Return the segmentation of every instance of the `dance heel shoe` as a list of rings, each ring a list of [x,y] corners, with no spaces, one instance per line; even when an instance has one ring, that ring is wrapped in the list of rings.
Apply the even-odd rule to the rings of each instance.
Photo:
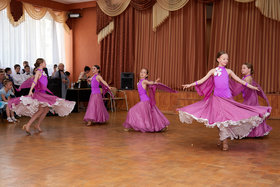
[[[31,135],[30,131],[27,130],[27,125],[23,125],[22,129],[26,131],[24,132],[26,132],[28,136],[32,136]]]
[[[34,130],[38,133],[42,133],[43,132],[38,126],[34,126]]]
[[[222,150],[224,151],[228,151],[229,147],[227,141],[223,141],[222,144]]]

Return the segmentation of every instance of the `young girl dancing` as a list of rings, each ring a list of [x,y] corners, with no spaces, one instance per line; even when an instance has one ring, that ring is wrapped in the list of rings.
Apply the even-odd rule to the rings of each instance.
[[[160,80],[158,78],[155,82],[153,81],[149,81],[147,80],[148,74],[148,70],[144,68],[140,70],[140,80],[137,85],[138,91],[140,98],[140,102],[139,102],[129,110],[125,123],[123,124],[125,128],[125,131],[129,131],[130,129],[134,129],[135,131],[148,132],[157,132],[166,130],[168,125],[169,125],[169,121],[167,119],[160,111],[155,104],[154,99],[155,98],[151,98],[152,93],[150,93],[150,97],[149,98],[146,90],[149,86],[149,91],[155,92],[153,91],[151,87],[153,85],[158,85],[160,86],[164,89],[171,92],[175,92],[175,91],[157,82]]]
[[[6,78],[3,82],[3,86],[0,90],[0,109],[6,107],[7,121],[11,123],[13,122],[17,122],[17,120],[14,116],[14,112],[10,110],[9,106],[8,105],[9,100],[11,99],[11,95],[13,95],[12,88],[13,88],[13,84],[11,80],[7,79]]]
[[[60,116],[65,116],[69,114],[73,109],[75,105],[75,102],[62,99],[55,96],[47,94],[47,92],[52,94],[47,87],[48,81],[47,76],[43,70],[46,66],[45,60],[39,57],[34,65],[36,70],[35,78],[31,78],[26,81],[21,85],[20,89],[25,88],[31,87],[28,96],[23,96],[16,98],[11,99],[9,102],[9,107],[14,111],[20,116],[22,115],[31,117],[27,124],[23,125],[23,130],[26,130],[27,135],[31,135],[30,127],[35,120],[38,119],[37,125],[34,125],[35,130],[40,133],[42,131],[40,127],[41,123],[46,116],[47,113],[51,110],[56,113]],[[33,93],[33,89],[36,91]]]
[[[94,65],[92,69],[93,73],[93,77],[92,77],[88,80],[91,81],[91,93],[90,98],[84,119],[87,123],[87,126],[89,126],[93,123],[103,123],[109,120],[109,115],[103,101],[100,90],[99,85],[101,85],[103,89],[103,95],[105,95],[105,91],[109,91],[109,86],[106,81],[104,81],[102,77],[99,75],[100,71],[100,67],[98,65]]]
[[[246,87],[244,87],[242,91],[242,95],[244,99],[243,104],[254,106],[260,106],[258,100],[258,96],[259,96],[266,100],[268,106],[270,106],[267,98],[260,86],[256,83],[252,77],[253,71],[253,65],[249,63],[244,63],[242,66],[242,71],[243,76],[242,80],[243,80],[252,85],[258,87],[259,91],[249,89]],[[259,137],[264,136],[269,134],[269,132],[273,129],[268,125],[267,125],[265,121],[251,131],[247,137]]]
[[[203,100],[185,107],[177,109],[179,113],[180,122],[191,123],[194,118],[196,121],[204,123],[208,127],[213,127],[217,126],[219,129],[220,141],[222,141],[222,150],[228,150],[227,138],[242,138],[248,135],[254,127],[256,127],[263,122],[266,117],[270,115],[271,107],[255,106],[249,106],[236,102],[232,99],[231,82],[230,76],[238,82],[253,90],[258,90],[258,88],[237,77],[232,70],[224,68],[228,62],[228,54],[224,52],[218,52],[216,60],[218,63],[218,67],[209,71],[205,77],[193,83],[189,84],[183,85],[184,90],[185,89],[195,85],[198,93],[205,96]],[[212,95],[213,88],[215,93]]]

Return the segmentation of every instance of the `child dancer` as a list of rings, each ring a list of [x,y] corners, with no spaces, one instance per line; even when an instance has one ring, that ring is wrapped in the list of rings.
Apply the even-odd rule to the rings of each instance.
[[[132,129],[143,132],[157,132],[166,130],[168,125],[169,125],[169,121],[167,119],[160,111],[157,107],[156,105],[151,103],[151,98],[148,97],[146,89],[149,87],[158,83],[159,79],[158,78],[155,82],[153,81],[149,81],[147,80],[148,74],[148,70],[144,68],[140,70],[140,80],[137,85],[138,91],[140,98],[140,102],[139,102],[129,110],[125,123],[123,124],[125,128],[125,131]]]
[[[105,86],[107,89],[107,91],[109,87],[106,81],[104,81],[102,77],[99,75],[100,71],[100,67],[98,65],[94,65],[92,69],[93,73],[93,77],[92,77],[88,80],[91,81],[91,93],[90,98],[84,119],[87,123],[87,126],[89,126],[93,123],[103,123],[109,120],[109,115],[104,104],[101,94],[100,90],[99,85]],[[105,94],[105,90],[103,88],[103,94]]]
[[[260,86],[254,81],[252,77],[253,71],[253,65],[249,63],[246,63],[242,65],[242,72],[243,76],[242,80],[243,80],[252,85],[258,87],[260,91],[257,91],[249,89],[246,86],[242,91],[242,95],[244,99],[243,104],[254,106],[259,106],[258,97],[259,96],[266,100],[268,106],[270,106],[267,98]],[[269,132],[273,129],[268,125],[267,125],[265,121],[253,129],[247,137],[259,137],[264,136],[269,134]]]
[[[8,103],[11,97],[9,96],[13,95],[12,89],[13,85],[12,81],[8,79],[5,79],[3,82],[3,87],[0,91],[0,107],[1,109],[5,107],[6,107],[7,121],[11,123],[13,122],[17,122],[17,120],[14,116],[14,112],[10,110],[9,106],[8,108]]]
[[[222,147],[224,151],[228,150],[227,138],[242,138],[248,135],[252,129],[262,123],[265,118],[270,114],[271,107],[255,106],[250,106],[235,102],[232,98],[232,93],[230,89],[230,75],[235,80],[240,83],[251,89],[258,90],[258,88],[251,85],[237,77],[232,70],[224,68],[228,62],[228,54],[224,52],[218,52],[216,60],[218,63],[218,67],[209,71],[205,77],[193,83],[189,84],[183,85],[184,89],[195,85],[198,93],[205,96],[204,100],[182,108],[177,109],[179,112],[180,122],[191,123],[193,119],[197,120],[198,122],[202,122],[208,127],[213,127],[217,126],[219,128],[220,142],[221,140],[223,145]],[[214,93],[212,96],[211,94],[214,88]]]
[[[56,113],[60,116],[65,116],[69,114],[73,109],[76,103],[72,101],[68,101],[46,93],[47,92],[52,94],[47,87],[48,81],[47,76],[43,70],[46,66],[45,60],[39,57],[34,64],[36,71],[35,77],[29,79],[22,84],[20,88],[26,88],[31,86],[28,96],[23,96],[9,100],[9,104],[10,108],[17,113],[18,116],[22,115],[31,117],[27,124],[24,125],[22,129],[26,131],[27,135],[31,135],[30,127],[35,120],[38,119],[37,123],[34,127],[37,132],[42,132],[40,126],[47,113],[51,110]],[[35,87],[35,92],[33,93],[32,91]]]

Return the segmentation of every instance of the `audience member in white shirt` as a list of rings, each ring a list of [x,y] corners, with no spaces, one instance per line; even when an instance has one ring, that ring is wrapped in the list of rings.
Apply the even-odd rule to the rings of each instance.
[[[24,77],[20,72],[21,68],[19,64],[15,64],[17,65],[14,65],[14,68],[15,72],[12,76],[14,84],[15,87],[18,88],[19,88],[19,87],[24,81],[25,80]]]
[[[27,64],[29,67],[29,62],[27,61],[23,61],[23,67],[24,69],[22,69],[22,74],[26,73],[25,72],[25,67]]]
[[[27,64],[24,68],[25,73],[23,74],[22,74],[24,78],[24,81],[30,78],[31,76],[32,78],[32,74],[30,70],[30,66],[28,65]]]

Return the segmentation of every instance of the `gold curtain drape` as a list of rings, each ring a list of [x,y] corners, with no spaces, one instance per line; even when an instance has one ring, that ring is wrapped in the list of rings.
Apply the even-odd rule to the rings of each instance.
[[[98,36],[98,42],[100,45],[100,42],[114,30],[114,25],[113,18],[109,16],[104,13],[103,12],[100,8],[98,4],[97,3],[96,15],[97,13],[96,20],[97,25],[96,28],[96,32]]]
[[[59,23],[65,23],[68,18],[67,13],[68,12],[62,11],[55,11],[51,9],[48,9],[48,11],[54,20]]]
[[[156,28],[162,24],[168,17],[170,13],[168,12],[171,11],[175,11],[180,9],[186,5],[189,1],[190,0],[154,0],[154,1],[150,0],[145,0],[140,2],[135,0],[134,1],[132,0],[132,4],[134,8],[142,10],[146,7],[151,7],[149,6],[153,5],[153,30],[156,31]],[[128,6],[131,2],[131,0],[98,0],[97,3],[100,8],[106,15],[111,16],[117,16],[121,14]],[[155,1],[156,1],[155,5],[154,2]]]
[[[114,28],[114,21],[112,21],[98,33],[98,43],[99,43],[107,36],[112,32],[113,32]]]
[[[100,8],[103,12],[109,16],[117,16],[121,14],[128,6],[129,5],[131,0],[97,0],[97,3]]]
[[[64,28],[67,32],[68,31],[70,30],[67,24],[66,25],[67,18],[68,20],[67,12],[63,11],[55,11],[49,8],[41,7],[37,7],[27,3],[23,3],[23,8],[29,15],[31,17],[34,19],[39,20],[43,18],[48,11],[52,17],[56,22],[63,23]],[[14,21],[14,19],[11,13],[10,0],[1,0],[0,3],[0,10],[7,8],[7,15],[10,21],[10,22],[13,26],[17,26],[22,22],[24,21],[24,10],[23,13],[18,21]]]
[[[7,8],[8,4],[9,6],[10,0],[0,0],[0,11],[6,8]]]
[[[157,0],[157,3],[164,9],[170,11],[175,11],[180,9],[184,7],[189,1],[190,0]]]
[[[259,10],[262,14],[264,16],[270,18],[274,20],[280,21],[280,0],[235,0],[236,2],[245,3],[255,2],[255,5]]]
[[[153,20],[153,31],[156,31],[157,27],[159,27],[169,16],[169,11],[165,9],[163,9],[158,3],[155,3],[154,7],[153,5],[153,18],[152,16]]]
[[[43,18],[46,14],[48,11],[52,17],[55,21],[59,23],[63,23],[66,30],[67,31],[69,31],[69,27],[67,26],[66,22],[68,18],[67,16],[67,12],[63,11],[55,11],[49,8],[43,7],[39,7],[31,5],[33,4],[23,3],[23,6],[26,11],[29,15],[31,17],[34,19],[39,20]]]
[[[256,0],[255,6],[259,9],[262,14],[267,17],[275,20],[280,21],[280,0]]]
[[[264,17],[256,7],[254,2],[248,3],[240,3],[230,0],[221,1],[215,2],[213,7],[212,28],[209,55],[209,65],[208,70],[216,66],[215,57],[218,51],[223,50],[228,52],[230,60],[228,67],[234,71],[237,75],[241,76],[241,67],[243,63],[248,62],[253,64],[255,73],[254,74],[254,79],[261,85],[265,92],[272,93],[280,93],[280,78],[279,74],[280,66],[279,62],[280,56],[279,50],[280,48],[280,22]]]
[[[30,4],[26,3],[23,4],[24,8],[29,15],[31,17],[36,20],[40,20],[41,19],[45,16],[47,12],[47,8],[43,7],[36,7]]]

